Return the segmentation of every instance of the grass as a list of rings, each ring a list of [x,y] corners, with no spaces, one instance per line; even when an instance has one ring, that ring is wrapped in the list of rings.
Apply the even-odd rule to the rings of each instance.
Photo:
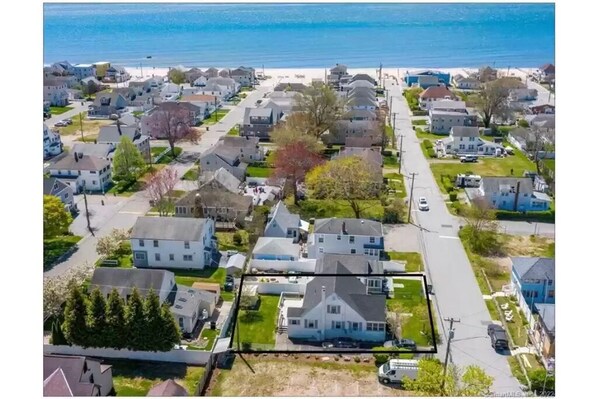
[[[138,117],[142,116],[146,112],[142,111],[134,111],[132,112],[133,116]]]
[[[157,163],[160,164],[169,164],[177,157],[182,153],[182,148],[180,147],[175,147],[174,151],[175,155],[173,158],[172,154],[171,150],[163,156]]]
[[[227,133],[227,135],[232,136],[239,136],[239,129],[238,125],[235,125],[234,127],[230,129]]]
[[[431,156],[429,155],[428,150],[425,146],[423,142],[421,144],[420,142],[420,147],[425,158],[427,159],[431,159]]]
[[[253,91],[256,89],[253,87],[242,87],[240,91],[241,92],[248,92]]]
[[[103,259],[98,259],[95,264],[96,267],[103,267],[126,268],[132,268],[133,266],[133,261],[132,256],[133,255],[130,254],[126,255],[122,255],[118,256],[116,260],[118,260],[118,265],[103,264]],[[111,260],[115,258],[111,256],[109,259]]]
[[[262,167],[252,166],[248,166],[247,169],[247,176],[250,177],[254,177],[265,178],[269,177],[273,174],[274,170],[274,168]]]
[[[237,322],[238,329],[234,332],[239,335],[239,342],[251,344],[254,349],[273,349],[275,342],[275,332],[278,308],[279,295],[260,295],[260,304],[258,310],[240,310]],[[237,339],[233,338],[236,346]]]
[[[427,125],[427,120],[425,119],[418,119],[416,120],[412,120],[412,125],[415,126],[423,126]]]
[[[249,233],[244,230],[238,230],[242,238],[241,244],[239,245],[234,242],[234,232],[216,232],[215,234],[218,239],[219,247],[220,251],[235,250],[242,252],[248,252],[249,248]]]
[[[425,132],[425,131],[419,128],[416,128],[415,131],[418,138],[423,140],[424,139],[429,139],[433,144],[436,140],[445,138],[449,136],[448,135],[444,135]]]
[[[386,155],[384,156],[383,157],[383,165],[386,166],[397,166],[398,164],[398,160],[396,156],[392,155]]]
[[[395,260],[406,261],[406,272],[423,272],[424,270],[423,262],[421,254],[416,252],[401,252],[391,251],[387,252],[391,260]]]
[[[122,360],[110,359],[105,362],[112,365],[113,384],[117,396],[146,396],[149,391],[152,387],[165,380],[171,378],[182,385],[188,392],[191,396],[195,394],[199,381],[203,375],[204,371],[204,367],[194,366],[190,366],[180,363],[164,363],[141,361]]]
[[[43,264],[45,268],[53,264],[58,258],[64,254],[73,247],[81,240],[82,236],[68,235],[48,239],[44,239],[43,244],[43,254],[44,260]]]
[[[224,291],[221,290],[221,294],[220,294],[224,302],[231,302],[234,300],[235,296],[236,295],[232,292]]]
[[[208,328],[204,328],[200,336],[200,338],[207,339],[207,343],[206,344],[203,348],[205,350],[212,350],[215,341],[217,336],[220,332],[219,330],[213,330]]]
[[[207,118],[202,121],[203,126],[204,125],[212,125],[220,121],[230,110],[226,109],[219,109],[213,113]]]
[[[182,285],[190,287],[196,282],[200,282],[217,283],[222,286],[224,284],[226,275],[226,270],[223,268],[206,268],[202,270],[178,270],[174,269],[172,270],[175,275],[175,279],[176,283]]]
[[[328,218],[332,217],[345,218],[354,218],[355,214],[346,200],[321,200],[309,199],[301,201],[299,206],[292,204],[292,197],[289,197],[285,202],[291,212],[295,213],[299,213],[303,220],[309,220],[309,218]],[[361,200],[360,203],[363,207],[361,214],[361,218],[376,220],[382,220],[384,210],[380,200]]]
[[[490,314],[492,320],[496,321],[500,321],[500,318],[499,311],[496,305],[492,299],[487,299],[489,300],[485,300],[486,305]]]
[[[110,194],[114,195],[115,194],[120,196],[129,197],[138,192],[144,189],[144,183],[138,180],[131,183],[129,182],[125,183],[121,182],[116,182],[118,183],[112,185],[106,194]]]
[[[397,311],[398,308],[403,313],[407,313],[414,309],[417,306],[425,302],[422,292],[423,287],[420,279],[410,279],[394,278],[394,284],[403,284],[404,288],[394,288],[394,298],[390,299],[387,299],[387,305],[391,311]]]
[[[431,341],[421,332],[430,327],[430,323],[427,308],[428,305],[422,291],[422,283],[420,279],[412,280],[395,278],[393,282],[403,284],[404,288],[394,288],[394,298],[386,300],[387,306],[391,312],[406,313],[411,313],[411,316],[401,316],[401,333],[402,337],[413,339],[419,345],[429,345]]]
[[[86,119],[87,112],[83,112],[83,117],[82,121],[84,137],[85,141],[92,141],[96,138],[99,133],[100,127],[109,125],[114,121],[108,120],[92,120]],[[61,135],[71,135],[75,134],[80,135],[81,133],[81,124],[80,113],[72,117],[72,124],[64,127],[58,128]]]
[[[154,157],[158,156],[160,154],[165,151],[168,147],[156,146],[158,147],[152,147],[150,148],[151,156]]]
[[[390,173],[384,174],[384,177],[388,179],[387,186],[389,190],[394,190],[394,193],[388,195],[393,195],[399,198],[405,198],[407,195],[407,193],[404,182],[404,175],[393,172],[394,173]]]
[[[508,298],[502,297],[496,297],[497,301],[501,306],[505,303],[509,303],[509,309],[513,311],[513,318],[512,322],[507,322],[506,325],[512,338],[515,345],[520,347],[524,347],[527,343],[526,325],[528,324],[526,320],[521,317],[520,313],[516,310],[515,303],[511,302]]]
[[[396,142],[395,133],[391,126],[386,125],[384,130],[385,134],[388,139],[389,146],[392,148],[396,148]]]
[[[59,115],[67,112],[73,109],[74,109],[74,107],[62,106],[51,106],[50,109],[50,114],[55,115]]]
[[[198,169],[194,167],[195,168],[193,168],[189,170],[183,175],[182,180],[195,181],[197,181],[199,176],[199,174]]]
[[[543,161],[544,167],[545,167],[553,172],[555,172],[555,159],[546,159],[544,160]]]

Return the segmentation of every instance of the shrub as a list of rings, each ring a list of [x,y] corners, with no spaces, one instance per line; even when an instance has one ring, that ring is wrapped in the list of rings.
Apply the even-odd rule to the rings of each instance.
[[[381,152],[382,156],[391,156],[393,155],[391,150],[385,150]]]
[[[433,146],[430,140],[428,139],[424,139],[423,142],[423,144],[426,149],[430,149],[434,147]]]
[[[433,148],[428,148],[427,151],[428,156],[431,158],[436,158],[437,156],[437,155]]]
[[[239,246],[242,245],[243,239],[243,238],[240,232],[236,231],[233,236],[233,240],[234,244]]]
[[[501,220],[521,220],[536,221],[541,222],[554,223],[555,219],[555,213],[553,210],[547,211],[520,212],[513,211],[497,210],[496,213],[496,219]]]
[[[414,116],[424,116],[428,115],[428,112],[425,110],[412,110],[413,117]]]
[[[355,355],[354,360],[356,363],[360,363],[361,362],[361,358],[358,356],[356,356]]]
[[[455,187],[453,185],[449,184],[445,184],[444,187],[448,194],[452,193],[455,189]]]
[[[449,194],[449,198],[451,202],[453,202],[457,200],[457,193],[453,191],[452,190]]]
[[[382,364],[387,362],[389,358],[389,354],[385,353],[374,353],[376,352],[383,351],[387,351],[388,349],[389,348],[379,347],[375,347],[371,350],[373,350],[373,356],[377,365]]]

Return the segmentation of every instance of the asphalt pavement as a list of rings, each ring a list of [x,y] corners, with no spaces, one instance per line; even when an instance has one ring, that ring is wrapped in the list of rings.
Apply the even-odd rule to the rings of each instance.
[[[478,365],[494,378],[493,392],[499,394],[521,394],[520,383],[512,376],[506,357],[495,352],[492,348],[486,330],[491,318],[483,299],[471,266],[458,235],[459,227],[459,220],[448,212],[444,199],[434,179],[427,160],[422,153],[419,142],[412,127],[407,103],[401,92],[400,86],[392,86],[388,80],[389,96],[394,97],[391,112],[396,113],[396,136],[403,135],[403,163],[402,170],[408,191],[413,187],[412,222],[420,226],[419,235],[428,278],[435,291],[435,304],[443,342],[439,347],[439,358],[444,359],[449,325],[445,318],[454,318],[460,321],[454,324],[454,338],[451,345],[451,361],[458,366],[462,367],[472,364]],[[418,210],[416,200],[421,196],[426,196],[431,210],[423,212]]]

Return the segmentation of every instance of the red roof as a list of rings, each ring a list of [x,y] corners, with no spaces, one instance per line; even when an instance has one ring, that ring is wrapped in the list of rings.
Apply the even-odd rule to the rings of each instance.
[[[425,99],[433,98],[436,99],[440,99],[448,97],[452,99],[452,98],[456,98],[451,91],[445,86],[441,85],[442,86],[433,86],[429,87],[420,94],[420,98]]]

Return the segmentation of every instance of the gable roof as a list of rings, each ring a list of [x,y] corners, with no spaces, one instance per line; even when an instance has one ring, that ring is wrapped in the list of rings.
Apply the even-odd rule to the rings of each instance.
[[[85,155],[92,156],[105,159],[114,149],[113,145],[105,143],[101,144],[87,143],[75,143],[70,151]]]
[[[549,63],[543,65],[539,68],[545,73],[548,74],[554,74],[555,72],[555,67],[553,64]]]
[[[451,134],[455,137],[479,137],[480,135],[479,128],[477,127],[459,126],[453,126],[451,129]]]
[[[83,356],[50,355],[44,354],[43,359],[44,392],[51,391],[47,396],[62,396],[61,394],[70,391],[72,395],[65,396],[92,396],[92,394],[97,387],[95,384],[81,381],[84,369],[88,360]],[[56,370],[60,370],[57,374]]]
[[[224,145],[235,148],[256,148],[259,144],[259,138],[255,137],[245,136],[247,137],[231,136],[225,135],[218,140]]]
[[[264,253],[262,254],[282,255],[286,255],[298,257],[300,252],[300,245],[293,243],[293,238],[267,237],[259,237],[254,247],[253,252],[255,254]]]
[[[120,296],[124,298],[131,293],[135,286],[142,297],[149,293],[151,289],[158,295],[165,280],[174,280],[174,273],[166,270],[154,269],[141,269],[133,268],[129,269],[105,267],[98,267],[94,269],[90,285],[90,291],[97,287],[104,295],[108,295],[114,287],[118,292]]]
[[[351,274],[380,274],[384,273],[382,261],[369,259],[365,255],[357,254],[348,255],[344,254],[334,254],[326,253],[321,258],[317,259],[315,269],[315,274],[340,274],[348,272]]]
[[[352,82],[354,82],[360,80],[364,80],[369,82],[374,85],[376,84],[376,80],[369,75],[367,74],[359,73],[361,74],[356,74],[352,76],[351,81]]]
[[[95,106],[116,106],[116,103],[121,99],[126,103],[126,99],[121,93],[117,92],[101,92],[96,94],[96,97],[93,104]]]
[[[275,86],[273,90],[275,92],[283,92],[287,91],[300,92],[304,92],[307,88],[307,86],[302,83],[292,83],[288,82],[290,83],[280,83]]]
[[[481,183],[483,187],[485,193],[499,192],[501,187],[509,186],[510,187],[516,187],[518,182],[520,182],[520,193],[533,194],[533,180],[530,178],[523,178],[501,177],[483,177]]]
[[[367,147],[371,147],[374,143],[374,138],[370,136],[366,136],[362,137],[346,137],[345,142],[345,146],[348,147],[360,147],[364,148]]]
[[[227,170],[222,167],[215,171],[204,171],[200,177],[201,181],[203,181],[202,186],[211,182],[212,181],[217,181],[222,187],[235,194],[239,194],[239,188],[242,182],[238,179]]]
[[[554,336],[555,332],[555,304],[534,304],[535,307],[538,313],[539,318],[541,319],[547,330],[549,332]]]
[[[93,170],[97,171],[110,166],[110,162],[107,161],[98,157],[88,155],[84,155],[80,157],[76,155],[71,156],[67,155],[53,165],[50,166],[50,170]]]
[[[374,111],[365,109],[351,109],[346,113],[345,117],[350,118],[374,119],[376,118],[376,114]]]
[[[54,193],[58,193],[62,191],[64,189],[69,187],[69,186],[54,177],[44,177],[43,184],[43,194],[46,195],[54,195]]]
[[[62,368],[57,368],[51,375],[44,380],[43,385],[43,396],[48,397],[60,396],[63,397],[70,397],[74,396],[72,392]]]
[[[218,97],[213,95],[193,94],[189,94],[191,95],[185,95],[181,96],[181,101],[184,102],[205,102],[211,104],[213,104],[217,102]]]
[[[289,228],[299,228],[301,223],[299,214],[291,214],[283,201],[279,201],[270,211],[268,217],[269,221],[267,223],[265,230],[266,231],[274,227],[275,223],[280,231],[286,234]]]
[[[167,397],[184,396],[188,396],[188,394],[184,387],[183,387],[177,383],[172,379],[168,379],[156,385],[151,388],[146,396],[151,397]]]
[[[173,314],[188,317],[192,317],[194,313],[197,315],[198,309],[202,302],[207,303],[216,303],[217,301],[216,294],[208,291],[175,284],[167,299],[167,301],[171,304],[170,309]]]
[[[364,148],[360,147],[351,147],[345,146],[345,148],[337,154],[337,158],[342,158],[352,156],[358,156],[366,161],[373,166],[377,168],[381,168],[383,164],[383,158],[381,153],[379,149],[377,148],[368,147]]]
[[[184,109],[190,112],[199,113],[201,110],[201,108],[189,102],[183,101],[179,101],[175,102],[170,100],[169,102],[164,102],[156,106],[151,112],[160,111],[168,111],[175,112],[181,109]]]
[[[101,144],[106,143],[119,143],[122,137],[126,136],[132,140],[130,141],[134,141],[137,135],[139,134],[136,126],[125,126],[121,124],[120,129],[122,136],[120,134],[117,125],[113,125],[103,126],[100,128],[97,140],[97,143]]]
[[[431,86],[426,89],[418,96],[422,99],[443,98],[448,97],[452,99],[456,97],[454,95],[445,85],[438,86]]]
[[[324,219],[316,219],[314,225],[314,233],[325,234],[343,234],[343,224],[348,235],[379,236],[383,236],[382,224],[373,220],[349,218],[328,218]]]
[[[196,218],[190,218],[170,217],[166,218],[148,217],[138,217],[136,222],[132,229],[131,238],[136,239],[151,239],[162,240],[185,241],[199,241],[205,229],[206,219]]]
[[[513,264],[513,268],[521,280],[531,279],[532,280],[544,280],[546,279],[555,280],[555,260],[550,258],[530,257],[513,257],[511,260]]]

